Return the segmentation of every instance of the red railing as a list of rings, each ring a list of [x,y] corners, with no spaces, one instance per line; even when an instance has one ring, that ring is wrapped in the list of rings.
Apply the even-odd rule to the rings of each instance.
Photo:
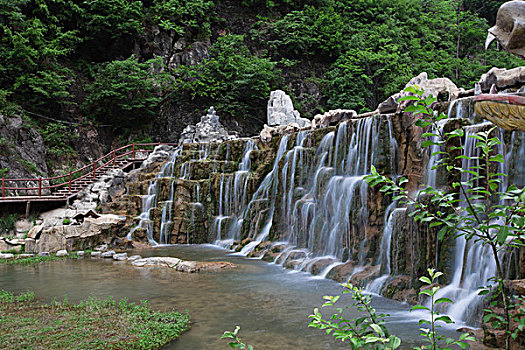
[[[69,190],[63,196],[73,193],[73,187],[77,184],[83,188],[88,185],[84,182],[85,186],[81,186],[81,181],[85,181],[92,182],[96,180],[98,172],[103,168],[106,169],[111,165],[115,169],[117,160],[126,160],[133,161],[145,159],[147,157],[136,157],[153,152],[154,146],[162,145],[177,145],[172,143],[141,143],[137,144],[133,143],[116,149],[85,166],[79,169],[60,176],[45,178],[21,179],[15,179],[1,178],[1,185],[2,190],[0,199],[10,197],[34,197],[51,196],[60,189],[65,189]],[[17,186],[19,183],[26,186]],[[21,195],[21,192],[26,194]]]

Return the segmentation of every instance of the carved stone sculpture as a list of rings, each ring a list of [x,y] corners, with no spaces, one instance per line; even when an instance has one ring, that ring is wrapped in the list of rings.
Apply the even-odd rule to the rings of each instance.
[[[490,29],[487,37],[485,45],[487,49],[495,40],[505,49],[512,54],[521,57],[525,57],[525,1],[511,1],[503,4],[500,8],[497,15],[496,25]]]

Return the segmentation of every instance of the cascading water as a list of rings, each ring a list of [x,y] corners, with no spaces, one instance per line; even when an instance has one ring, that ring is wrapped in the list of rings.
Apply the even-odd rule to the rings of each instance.
[[[242,225],[243,215],[247,206],[247,189],[251,164],[250,158],[251,154],[256,148],[255,141],[250,139],[247,142],[237,171],[233,174],[221,174],[220,179],[218,205],[219,205],[218,215],[214,218],[213,227],[214,236],[216,237],[215,244],[221,246],[226,247],[230,246],[235,239],[239,239],[240,226]]]
[[[278,175],[279,163],[286,151],[289,138],[289,135],[284,135],[281,139],[276,157],[271,171],[266,176],[248,204],[243,212],[243,222],[239,225],[234,225],[231,235],[233,237],[240,237],[240,231],[246,217],[250,212],[250,210],[255,210],[255,206],[263,203],[267,203],[267,210],[258,212],[254,220],[250,220],[249,225],[250,238],[254,239],[240,251],[241,254],[246,255],[252,251],[257,245],[268,237],[273,221],[275,209],[276,196],[278,191],[279,178]]]
[[[446,297],[456,301],[447,308],[446,312],[455,322],[463,322],[475,325],[480,314],[479,309],[483,301],[483,297],[479,295],[479,288],[491,285],[490,278],[496,276],[496,267],[492,251],[489,246],[484,246],[480,240],[467,240],[464,236],[456,237],[453,273],[450,284],[440,290],[437,297]],[[472,137],[479,129],[493,126],[490,122],[465,128],[465,135],[463,153],[466,158],[462,159],[462,169],[475,170],[479,165],[480,150],[477,146],[478,139]],[[461,175],[461,181],[464,185],[472,178],[471,174],[464,171]],[[460,197],[464,202],[465,196],[460,192]],[[503,144],[498,151],[503,154]],[[503,173],[505,169],[500,168],[498,172]],[[473,187],[478,185],[476,180]],[[498,138],[502,139],[501,132]]]
[[[139,221],[138,225],[131,229],[126,238],[131,240],[134,232],[139,229],[146,229],[146,236],[150,244],[159,244],[154,240],[153,224],[151,217],[151,212],[157,205],[157,199],[159,183],[159,180],[163,178],[172,178],[173,176],[175,165],[182,152],[182,147],[178,147],[173,153],[170,159],[161,169],[154,179],[150,181],[147,195],[142,198],[142,212],[139,216]],[[171,220],[171,205],[173,202],[173,187],[172,185],[169,203],[170,210],[165,210],[166,206],[163,209],[163,222]],[[162,235],[167,233],[166,228],[165,227],[161,234],[161,240],[164,236]]]
[[[391,274],[391,246],[393,234],[395,227],[396,219],[398,215],[404,215],[406,211],[406,208],[396,208],[397,203],[393,202],[388,207],[385,213],[385,223],[383,231],[380,249],[380,254],[378,259],[378,263],[381,267],[381,276],[372,281],[365,287],[365,291],[375,294],[380,294],[385,283]]]
[[[292,156],[286,157],[293,160],[285,164],[290,179],[288,191],[284,191],[285,213],[293,213],[287,215],[288,221],[284,238],[290,245],[307,248],[308,253],[306,258],[296,269],[310,271],[313,264],[321,260],[332,261],[319,275],[326,276],[332,268],[349,259],[344,252],[361,250],[366,238],[366,226],[368,219],[368,186],[362,177],[370,172],[371,165],[377,162],[380,154],[394,160],[397,152],[397,142],[391,139],[391,123],[382,123],[377,118],[365,118],[357,121],[341,123],[336,132],[326,134],[315,152],[310,165],[305,167],[298,159],[302,159],[303,145],[298,143],[290,152]],[[388,142],[380,143],[381,128],[389,128],[385,134]],[[310,174],[306,176],[300,176],[301,182],[294,181],[297,171],[301,172],[305,170]],[[357,254],[360,261],[365,257]]]

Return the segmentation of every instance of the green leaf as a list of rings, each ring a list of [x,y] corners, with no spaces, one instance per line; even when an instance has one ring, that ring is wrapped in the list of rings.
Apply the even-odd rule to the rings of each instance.
[[[509,227],[507,226],[501,226],[497,234],[497,243],[501,245],[505,243],[507,238],[509,234]]]
[[[425,310],[430,311],[430,309],[429,308],[422,305],[417,305],[413,306],[410,310],[410,311],[419,310]]]
[[[440,298],[436,300],[435,300],[434,304],[447,303],[454,303],[448,298],[443,297],[441,298]]]
[[[418,279],[422,282],[429,285],[432,284],[431,280],[427,277],[426,276],[422,276]]]

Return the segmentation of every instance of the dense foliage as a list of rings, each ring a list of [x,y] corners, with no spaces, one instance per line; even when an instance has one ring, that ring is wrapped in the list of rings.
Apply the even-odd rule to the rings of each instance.
[[[174,72],[178,78],[174,86],[174,90],[180,93],[189,93],[192,97],[203,103],[212,104],[222,113],[226,113],[239,120],[248,119],[259,117],[259,123],[265,122],[260,113],[272,89],[279,85],[279,70],[275,68],[275,63],[266,58],[251,54],[243,41],[243,36],[235,35],[223,35],[209,49],[209,58],[197,65],[191,66],[184,66]]]
[[[288,90],[306,116],[332,108],[351,108],[361,111],[373,109],[386,97],[402,88],[411,77],[425,70],[432,77],[444,76],[452,79],[458,86],[469,87],[492,66],[511,67],[522,63],[507,54],[482,49],[486,31],[494,22],[497,9],[504,1],[458,0],[289,0],[278,1],[264,0],[223,1],[199,0],[0,0],[0,109],[17,106],[34,113],[74,120],[85,114],[96,122],[125,129],[148,125],[162,118],[161,104],[187,100],[184,111],[200,113],[213,103],[221,116],[243,123],[263,123],[269,90],[277,88]],[[170,63],[173,53],[191,50],[191,45],[197,41],[210,44],[204,59],[182,64]],[[164,77],[159,72],[171,73],[174,83],[166,85],[157,82]],[[313,84],[319,93],[314,97],[305,86]],[[157,54],[162,55],[160,63],[150,64]]]

